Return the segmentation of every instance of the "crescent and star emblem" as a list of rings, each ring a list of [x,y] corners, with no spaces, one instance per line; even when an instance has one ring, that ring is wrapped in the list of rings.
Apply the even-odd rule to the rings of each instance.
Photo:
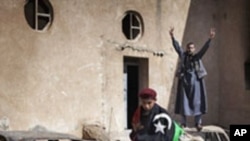
[[[156,115],[155,114],[153,121],[153,122],[161,118],[163,118],[167,120],[168,122],[168,130],[170,130],[172,124],[172,120],[171,120],[170,116],[165,113],[161,113]],[[165,134],[164,129],[165,128],[167,127],[164,125],[159,121],[155,124],[154,125],[156,128],[155,133],[160,132],[163,134]]]

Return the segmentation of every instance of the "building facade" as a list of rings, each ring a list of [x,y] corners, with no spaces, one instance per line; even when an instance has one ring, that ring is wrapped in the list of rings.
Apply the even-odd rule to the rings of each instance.
[[[0,7],[1,20],[0,25],[0,97],[0,110],[1,126],[8,127],[9,130],[28,130],[38,126],[42,126],[49,130],[75,133],[81,130],[82,123],[97,123],[102,125],[110,132],[120,132],[131,128],[130,121],[134,110],[138,103],[137,94],[139,90],[145,87],[154,88],[158,94],[158,103],[173,113],[175,101],[176,83],[175,73],[178,61],[178,56],[174,50],[168,33],[169,27],[174,26],[176,37],[183,46],[191,40],[195,43],[198,50],[208,38],[210,26],[216,28],[217,34],[209,50],[203,59],[209,75],[205,79],[207,85],[209,110],[204,119],[204,124],[217,124],[227,127],[232,123],[249,123],[250,116],[249,91],[246,87],[246,69],[245,65],[249,58],[248,31],[247,0],[238,1],[228,0],[226,4],[222,1],[174,0],[125,0],[121,1],[113,0],[24,0],[2,0]],[[172,114],[177,120],[178,116]]]

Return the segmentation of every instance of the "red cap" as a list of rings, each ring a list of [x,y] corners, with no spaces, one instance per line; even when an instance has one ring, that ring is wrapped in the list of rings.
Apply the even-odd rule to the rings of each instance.
[[[139,97],[144,99],[151,98],[155,100],[156,100],[157,93],[156,92],[156,91],[150,88],[145,88],[139,93]]]

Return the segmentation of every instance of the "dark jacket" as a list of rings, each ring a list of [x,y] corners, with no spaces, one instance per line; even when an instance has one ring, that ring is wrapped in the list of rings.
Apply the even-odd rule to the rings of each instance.
[[[174,122],[170,116],[169,116],[168,112],[157,104],[155,104],[150,113],[147,117],[148,117],[146,121],[142,118],[143,109],[140,107],[136,110],[134,116],[133,115],[132,125],[139,123],[141,123],[142,124],[144,128],[140,130],[136,131],[132,130],[132,132],[130,135],[131,140],[134,141],[172,141],[174,137],[176,127]],[[158,122],[159,124],[159,122],[164,125],[164,133],[158,132],[155,127]],[[168,120],[166,120],[166,117],[168,117]],[[166,115],[162,117],[161,118],[162,115]]]

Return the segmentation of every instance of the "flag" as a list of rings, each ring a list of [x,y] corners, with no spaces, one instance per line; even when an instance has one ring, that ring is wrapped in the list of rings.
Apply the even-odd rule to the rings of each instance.
[[[173,120],[165,109],[161,107],[157,104],[156,103],[149,113],[146,116],[142,113],[145,112],[142,107],[138,107],[136,111],[132,120],[132,124],[134,128],[135,125],[141,124],[142,128],[138,130],[133,129],[133,130],[130,136],[132,140],[133,141],[178,141],[180,136],[184,133],[183,129]]]

